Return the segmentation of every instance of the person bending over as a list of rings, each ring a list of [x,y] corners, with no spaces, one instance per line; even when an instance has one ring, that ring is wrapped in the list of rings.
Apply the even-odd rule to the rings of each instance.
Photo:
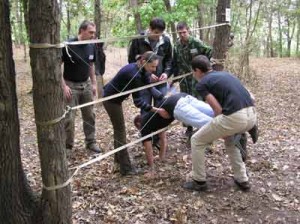
[[[122,92],[150,84],[150,76],[153,71],[155,71],[158,63],[158,59],[157,55],[150,51],[144,53],[138,62],[129,64],[120,69],[120,70],[112,80],[104,86],[104,97],[106,97]],[[108,114],[112,123],[114,132],[114,147],[117,148],[122,146],[126,144],[126,131],[123,111],[122,102],[130,95],[128,94],[103,102],[104,107]],[[127,149],[123,149],[115,154],[115,162],[120,165],[120,173],[123,175],[131,175],[136,174],[136,170],[132,166]],[[166,112],[159,108],[153,107],[149,104],[144,101],[139,91],[132,93],[133,99],[135,106],[144,110],[156,112],[164,117]],[[162,99],[163,95],[159,91],[154,88],[150,88],[151,92],[155,98]]]

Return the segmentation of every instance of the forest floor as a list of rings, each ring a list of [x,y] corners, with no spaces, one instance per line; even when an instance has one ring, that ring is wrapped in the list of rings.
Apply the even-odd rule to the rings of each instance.
[[[156,162],[156,177],[150,178],[143,175],[123,177],[113,171],[113,156],[88,166],[80,170],[71,184],[72,188],[73,223],[213,223],[300,223],[300,115],[300,96],[299,92],[300,84],[299,59],[285,58],[279,59],[251,58],[251,66],[256,76],[256,84],[248,84],[248,88],[255,94],[259,120],[260,137],[258,142],[254,145],[249,138],[248,145],[249,157],[246,163],[252,187],[251,191],[246,193],[240,191],[234,184],[228,158],[224,150],[224,145],[221,140],[216,142],[206,157],[209,190],[205,192],[192,192],[186,191],[181,187],[191,170],[190,147],[184,135],[185,128],[180,125],[176,125],[168,130],[169,147],[166,162]],[[28,94],[32,87],[29,62],[24,62],[21,49],[14,49],[17,75],[17,90],[19,102],[19,113],[21,129],[21,145],[23,165],[27,176],[33,189],[37,191],[41,190],[41,177],[32,99],[32,94]],[[113,149],[112,125],[102,105],[95,105],[97,121],[97,140],[102,149],[107,152]],[[78,111],[76,121],[76,142],[73,150],[68,157],[69,167],[73,167],[98,156],[85,149],[81,117]],[[109,80],[121,66],[126,63],[126,49],[109,49],[105,50],[108,58],[105,79]],[[124,104],[128,142],[138,139],[139,135],[132,122],[139,110],[134,107],[130,97]],[[129,152],[136,167],[146,168],[145,156],[140,143],[129,148]]]

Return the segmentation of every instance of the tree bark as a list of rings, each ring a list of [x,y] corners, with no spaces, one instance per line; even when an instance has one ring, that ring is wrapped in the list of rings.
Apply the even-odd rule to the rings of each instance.
[[[202,7],[203,9],[203,3],[201,2],[197,5],[198,17],[198,26],[199,28],[203,27],[204,22],[203,21],[203,12]],[[199,29],[199,39],[202,40],[203,40],[204,36],[204,31],[201,29]]]
[[[101,4],[100,0],[94,0],[94,21],[96,25],[96,35],[100,40],[101,36],[101,19],[102,21],[101,14]]]
[[[0,4],[0,27],[2,27],[2,32],[0,32],[0,115],[0,137],[1,141],[0,148],[0,178],[1,182],[0,187],[0,217],[1,223],[13,224],[34,223],[34,212],[35,214],[37,204],[27,183],[26,177],[24,174],[21,161],[20,148],[20,131],[17,104],[16,85],[15,80],[16,76],[13,58],[12,50],[11,29],[9,17],[9,5],[8,0],[3,0]]]
[[[175,24],[172,20],[170,23],[171,27],[171,31],[172,35],[173,43],[175,43],[177,39],[176,30]],[[171,14],[172,12],[172,8],[170,2],[170,0],[164,0],[165,5],[168,12],[169,13]]]
[[[69,177],[68,173],[65,148],[65,134],[63,121],[48,125],[40,125],[39,122],[47,122],[62,116],[64,112],[64,102],[61,84],[61,49],[57,48],[36,48],[30,47],[30,53],[33,82],[33,98],[35,117],[37,128],[37,135],[41,165],[42,181],[45,186],[54,186],[64,183]],[[58,44],[60,41],[60,17],[59,4],[57,0],[31,0],[29,3],[29,13],[30,43],[41,43]],[[42,223],[71,223],[71,202],[70,197],[71,195],[70,186],[55,190],[43,190],[42,195],[42,202],[41,213],[43,218]]]
[[[141,14],[137,11],[138,5],[138,0],[130,0],[130,6],[133,10],[135,21],[135,22],[137,33],[141,33],[143,30],[142,21],[140,15]]]
[[[230,33],[230,27],[229,23],[228,25],[216,27],[215,36],[213,46],[213,50],[212,57],[218,62],[212,67],[216,70],[223,70],[224,68],[224,63],[220,62],[226,59],[226,53],[228,49],[228,44]],[[225,16],[226,8],[230,8],[230,0],[218,0],[216,21],[218,23],[222,23],[226,22]]]

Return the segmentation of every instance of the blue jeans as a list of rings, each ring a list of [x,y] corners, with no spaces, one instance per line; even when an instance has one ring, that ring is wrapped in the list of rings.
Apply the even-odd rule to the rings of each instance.
[[[195,97],[189,95],[180,99],[179,99],[175,107],[174,112],[174,118],[182,122],[186,125],[198,128],[200,128],[211,121],[214,117],[214,113],[211,107],[206,103],[195,98]]]

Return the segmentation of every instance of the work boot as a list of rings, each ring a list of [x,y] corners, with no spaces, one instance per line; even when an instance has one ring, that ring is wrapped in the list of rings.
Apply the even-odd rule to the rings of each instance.
[[[249,191],[251,189],[251,185],[250,185],[249,181],[242,182],[238,182],[238,181],[234,179],[235,184],[243,191]]]
[[[102,151],[96,143],[90,143],[92,144],[87,145],[86,149],[87,147],[87,149],[96,153],[101,153]]]
[[[184,183],[182,187],[187,190],[196,191],[206,191],[208,187],[207,188],[207,184],[206,181],[197,181],[194,180]]]

